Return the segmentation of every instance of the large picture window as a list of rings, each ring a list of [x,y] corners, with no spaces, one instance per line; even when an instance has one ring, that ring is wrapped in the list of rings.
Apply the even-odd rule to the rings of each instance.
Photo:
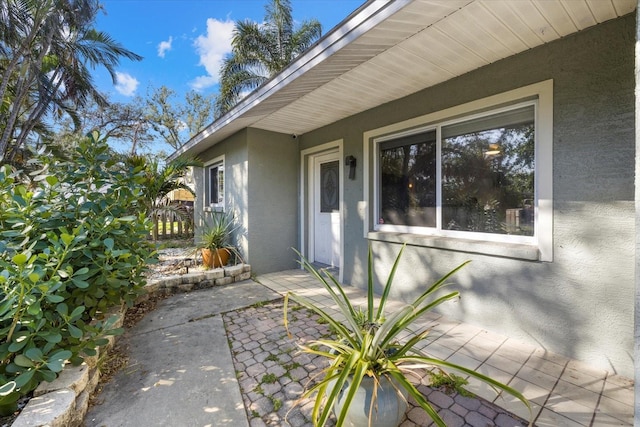
[[[456,236],[465,233],[482,233],[483,239],[526,242],[535,235],[536,103],[532,101],[505,108],[431,125],[427,128],[385,137],[378,140],[378,193],[376,230],[413,232]]]

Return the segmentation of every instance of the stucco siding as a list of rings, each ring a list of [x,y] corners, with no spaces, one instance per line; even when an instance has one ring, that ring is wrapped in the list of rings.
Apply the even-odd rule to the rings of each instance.
[[[225,209],[232,211],[237,219],[238,229],[234,236],[233,243],[239,248],[241,255],[246,256],[248,249],[248,242],[246,236],[249,215],[248,206],[248,158],[247,131],[244,130],[198,155],[198,159],[205,164],[224,156],[225,170],[224,194],[225,204]],[[196,186],[195,219],[196,223],[195,238],[197,242],[199,232],[198,227],[201,223],[204,215],[205,191],[203,168],[193,174],[197,177]]]
[[[634,121],[634,60],[635,16],[629,15],[493,64],[412,95],[304,135],[301,139],[301,150],[339,139],[344,140],[344,155],[355,155],[359,161],[355,180],[345,180],[344,233],[344,281],[359,287],[365,285],[367,240],[363,236],[363,214],[357,209],[364,199],[364,179],[372,183],[372,176],[364,176],[362,164],[373,159],[364,159],[363,132],[546,80],[553,79],[553,262],[537,262],[417,246],[407,247],[393,293],[406,298],[414,296],[429,283],[463,261],[471,259],[473,263],[454,278],[463,299],[442,308],[444,312],[455,317],[624,375],[633,376],[633,324],[635,233],[634,177],[635,164]],[[372,243],[377,262],[376,273],[382,278],[389,269],[400,244],[376,241]]]
[[[295,254],[291,248],[296,247],[298,224],[298,145],[292,136],[255,129],[248,129],[249,174],[248,199],[248,209],[250,213],[247,230],[248,248],[248,259],[252,266],[252,271],[259,274],[296,268]]]

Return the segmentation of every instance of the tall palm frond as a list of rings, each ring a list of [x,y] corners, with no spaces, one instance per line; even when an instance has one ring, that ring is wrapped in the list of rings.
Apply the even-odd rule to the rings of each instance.
[[[265,7],[266,13],[263,25],[246,20],[237,22],[234,28],[232,42],[232,53],[225,58],[221,67],[220,77],[220,92],[216,101],[216,117],[222,116],[240,101],[242,94],[256,89],[288,65],[299,55],[310,47],[321,35],[322,30],[319,21],[313,20],[303,22],[298,29],[294,28],[291,5],[289,0],[271,0]]]
[[[115,70],[121,59],[140,60],[140,56],[124,48],[105,33],[97,31],[93,28],[97,13],[102,8],[97,0],[6,0],[0,3],[0,69],[2,77],[0,81],[0,159],[9,160],[23,147],[26,141],[33,136],[45,117],[55,111],[69,113],[91,100],[105,106],[108,101],[96,90],[90,70],[103,66],[115,80]]]

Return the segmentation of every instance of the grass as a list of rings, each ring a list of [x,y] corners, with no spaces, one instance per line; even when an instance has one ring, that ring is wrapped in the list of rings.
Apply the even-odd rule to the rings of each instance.
[[[279,360],[278,356],[274,354],[271,354],[265,358],[265,361],[272,361],[278,363],[279,361]]]
[[[283,403],[281,399],[277,398],[272,397],[274,396],[269,396],[269,398],[271,401],[273,405],[273,410],[277,412],[282,406]]]
[[[300,363],[296,362],[292,362],[292,363],[282,365],[282,366],[285,370],[290,371],[298,368],[302,366]]]
[[[429,372],[430,382],[430,386],[434,388],[442,388],[447,394],[457,393],[466,397],[474,397],[474,394],[465,389],[464,386],[468,385],[468,381],[462,377],[452,373],[447,373],[441,370],[434,370]]]
[[[269,303],[269,301],[260,301],[251,305],[250,307],[256,308],[260,308],[263,307]]]
[[[272,384],[276,382],[278,380],[277,379],[276,375],[272,373],[268,373],[263,376],[261,380],[261,384]]]

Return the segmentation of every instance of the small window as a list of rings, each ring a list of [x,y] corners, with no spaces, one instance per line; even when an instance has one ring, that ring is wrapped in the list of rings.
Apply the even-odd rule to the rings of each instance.
[[[216,163],[208,168],[208,204],[210,207],[223,208],[224,206],[224,163]]]

